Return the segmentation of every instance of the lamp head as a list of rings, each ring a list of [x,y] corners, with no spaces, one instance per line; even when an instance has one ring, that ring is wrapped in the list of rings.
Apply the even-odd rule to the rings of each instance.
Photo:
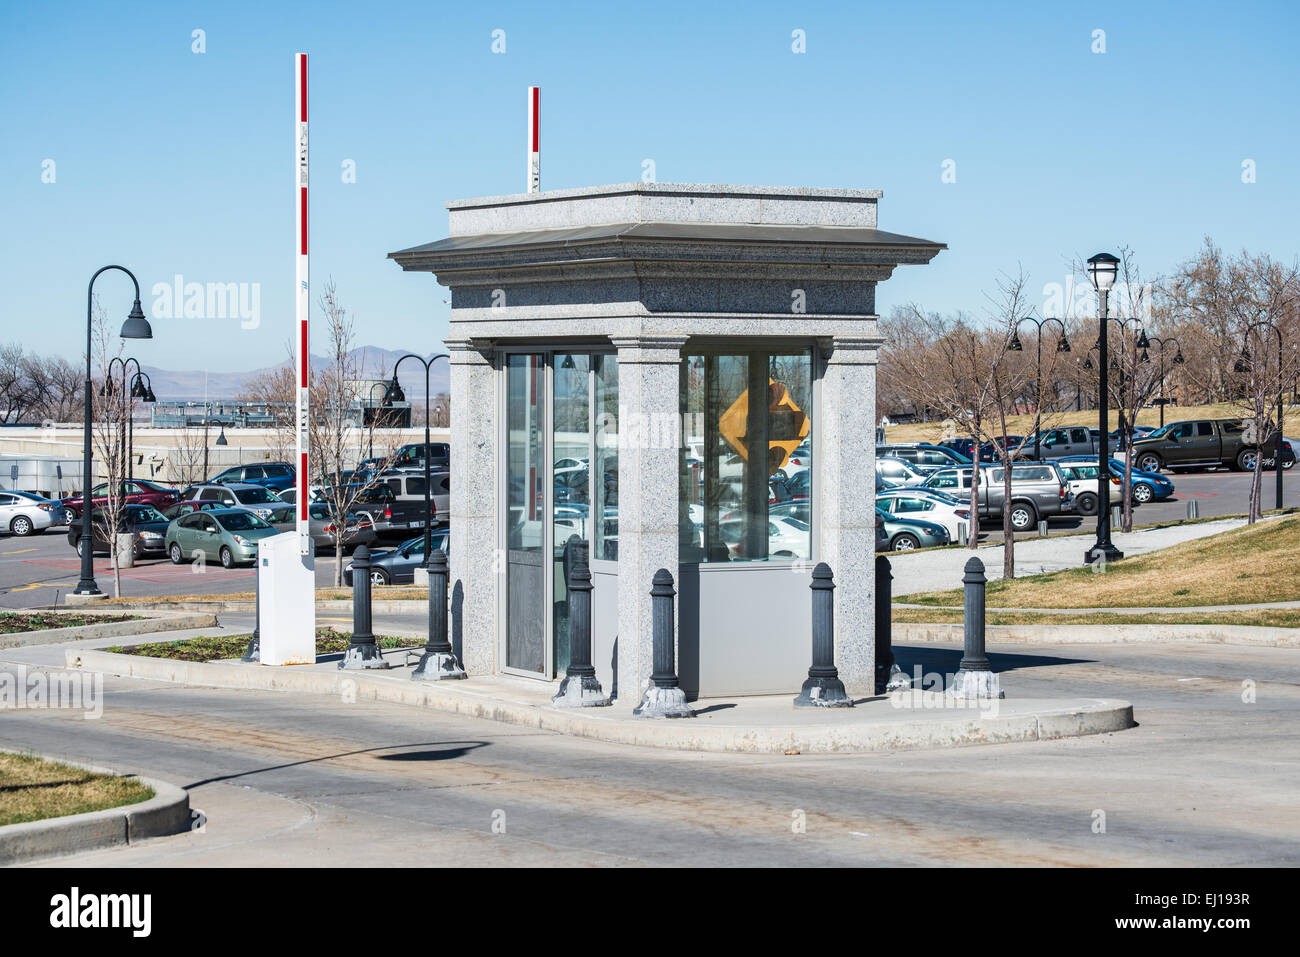
[[[1150,347],[1150,341],[1144,329],[1140,329],[1140,334],[1135,347],[1144,350]]]
[[[394,372],[393,378],[386,389],[382,404],[384,408],[391,408],[396,402],[403,402],[407,399],[397,378],[396,372]]]
[[[1099,292],[1109,291],[1113,286],[1117,276],[1120,261],[1118,257],[1108,253],[1099,253],[1094,255],[1087,260],[1087,273],[1095,289]]]
[[[1183,364],[1185,360],[1183,355],[1180,349],[1172,360],[1174,364]]]
[[[151,327],[142,310],[140,301],[137,297],[134,301],[132,309],[122,327],[120,334],[121,338],[138,339],[152,339]]]
[[[1013,333],[1013,336],[1007,348],[1011,351],[1019,352],[1023,351],[1023,346],[1018,336],[1018,333]]]
[[[1067,337],[1063,336],[1058,342],[1057,351],[1063,353],[1067,353],[1071,352],[1071,346]]]

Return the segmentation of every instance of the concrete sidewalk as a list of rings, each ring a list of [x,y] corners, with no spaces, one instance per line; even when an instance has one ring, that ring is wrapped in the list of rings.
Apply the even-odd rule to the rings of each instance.
[[[986,567],[988,580],[1001,580],[1005,546],[998,544],[977,549],[953,548],[928,550],[914,555],[889,553],[894,578],[893,595],[898,596],[960,587],[964,566],[972,555],[979,557]],[[1016,575],[1033,575],[1083,567],[1085,553],[1096,535],[1076,535],[1021,540],[1014,544]],[[1112,541],[1128,558],[1220,533],[1247,525],[1245,519],[1226,519],[1219,521],[1172,525],[1164,527],[1112,533]]]
[[[65,649],[67,666],[114,675],[212,687],[255,689],[295,694],[330,695],[349,703],[376,701],[404,704],[613,743],[692,751],[771,753],[812,753],[889,751],[1047,739],[1124,730],[1134,725],[1131,705],[1126,701],[1083,697],[965,702],[927,691],[861,699],[853,709],[797,710],[792,707],[793,695],[705,699],[693,703],[697,718],[650,721],[632,716],[632,701],[605,708],[561,709],[549,703],[557,685],[504,677],[428,683],[412,681],[402,651],[385,654],[396,667],[380,672],[339,671],[338,656],[328,656],[310,666],[273,668],[230,661],[199,664],[116,654],[90,649]]]

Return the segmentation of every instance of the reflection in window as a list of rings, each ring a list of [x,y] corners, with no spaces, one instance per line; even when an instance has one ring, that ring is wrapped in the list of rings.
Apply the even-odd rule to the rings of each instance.
[[[798,350],[780,353],[686,354],[683,359],[681,386],[684,437],[680,469],[680,560],[685,563],[776,559],[784,561],[811,557],[811,528],[808,521],[811,469],[812,350]],[[797,450],[798,466],[791,462]]]

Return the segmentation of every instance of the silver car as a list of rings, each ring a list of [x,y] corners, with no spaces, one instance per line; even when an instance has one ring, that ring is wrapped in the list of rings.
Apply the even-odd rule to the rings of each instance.
[[[241,508],[253,512],[266,521],[274,521],[287,504],[274,491],[262,486],[249,483],[233,483],[231,484],[210,484],[195,486],[186,497],[189,500],[217,502],[228,508]]]
[[[16,536],[23,536],[42,531],[54,525],[66,524],[65,512],[61,503],[32,493],[16,491],[2,491],[0,495],[0,531],[8,532]]]

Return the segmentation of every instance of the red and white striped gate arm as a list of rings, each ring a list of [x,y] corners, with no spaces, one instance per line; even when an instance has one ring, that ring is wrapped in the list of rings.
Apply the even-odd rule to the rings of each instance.
[[[528,94],[528,193],[540,192],[540,144],[539,126],[540,88],[536,86],[529,86]]]
[[[297,344],[296,397],[296,448],[297,529],[301,554],[309,555],[311,547],[308,518],[309,452],[309,299],[308,218],[308,173],[309,167],[307,54],[298,52],[295,56],[295,127],[294,148],[295,152],[296,268],[296,334],[294,340]]]

